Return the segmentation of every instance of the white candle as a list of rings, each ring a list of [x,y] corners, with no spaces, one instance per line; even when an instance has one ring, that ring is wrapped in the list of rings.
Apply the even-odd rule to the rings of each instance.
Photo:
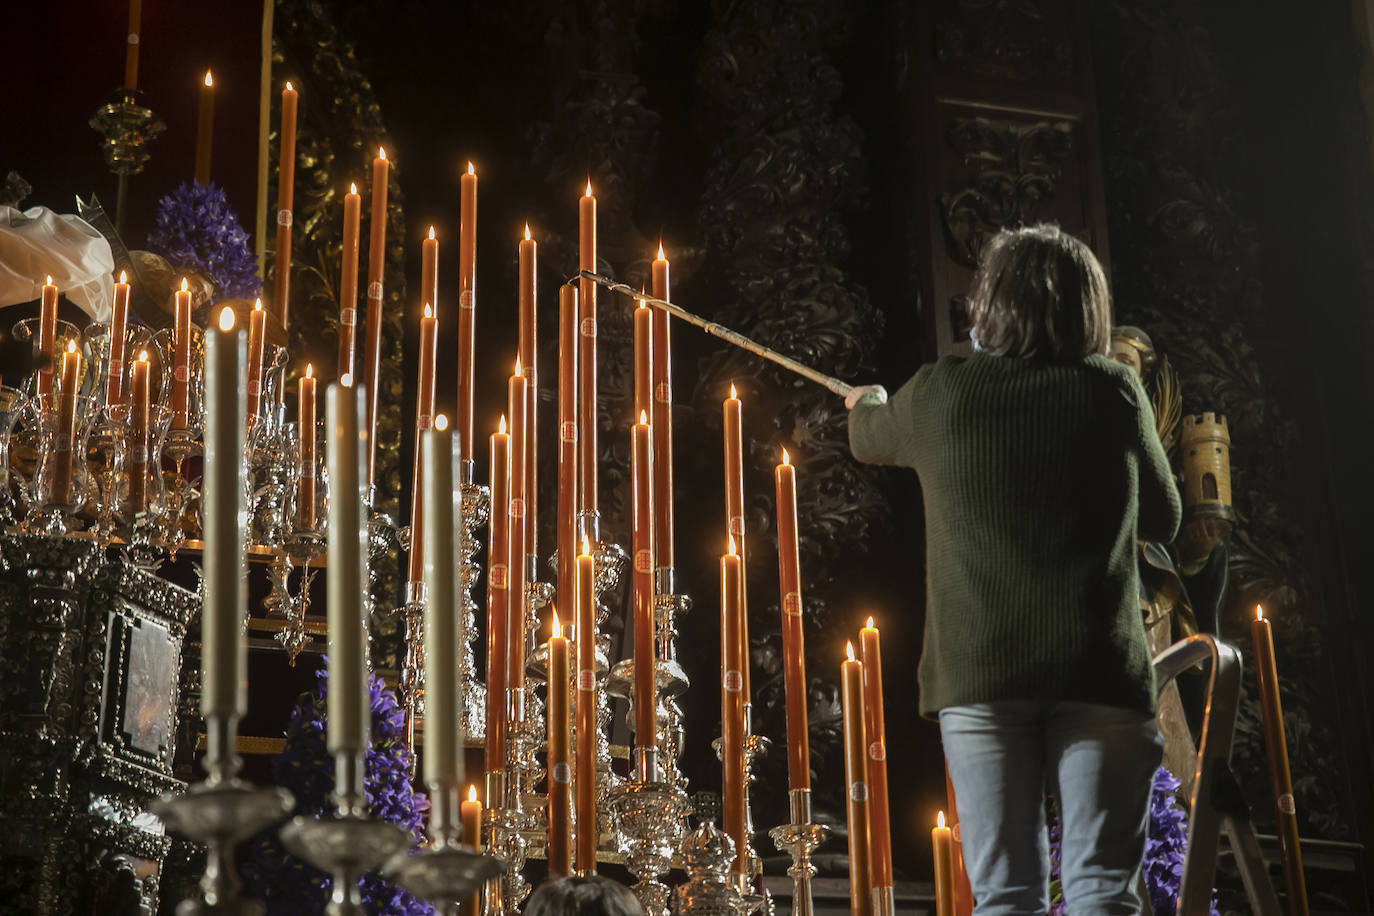
[[[328,628],[327,649],[329,658],[328,749],[331,753],[364,753],[370,744],[370,711],[366,678],[367,617],[366,596],[368,591],[367,530],[362,510],[366,452],[365,402],[363,389],[353,386],[351,376],[345,373],[339,384],[329,385],[326,396],[327,451],[329,494],[328,525]]]
[[[442,414],[423,435],[423,499],[425,503],[426,535],[423,543],[424,579],[427,585],[424,619],[425,649],[425,734],[423,764],[426,783],[437,791],[455,790],[464,779],[461,735],[459,727],[459,687],[458,682],[459,634],[457,605],[454,491],[455,438]]]
[[[202,503],[204,520],[201,712],[206,716],[241,717],[246,711],[247,652],[244,626],[247,604],[245,531],[247,527],[246,468],[242,451],[246,433],[246,402],[240,380],[246,360],[246,335],[235,326],[233,310],[225,307],[216,326],[206,336],[206,390]]]

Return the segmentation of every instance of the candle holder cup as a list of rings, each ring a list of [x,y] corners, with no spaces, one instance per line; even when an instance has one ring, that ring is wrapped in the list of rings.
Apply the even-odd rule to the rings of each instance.
[[[90,500],[91,477],[86,460],[85,434],[90,428],[79,419],[90,404],[90,398],[78,398],[77,417],[74,434],[61,428],[56,408],[43,410],[37,421],[38,443],[38,458],[32,481],[31,497],[26,525],[28,530],[50,536],[61,536],[79,528],[78,515]]]
[[[641,748],[633,750],[634,776],[611,791],[608,807],[620,849],[630,870],[640,880],[631,887],[648,916],[668,916],[671,890],[657,879],[668,872],[682,839],[690,806],[686,793],[676,786],[662,780],[656,748]]]
[[[412,853],[394,856],[384,869],[386,876],[417,896],[434,904],[438,916],[457,916],[460,907],[485,885],[489,887],[505,871],[505,863],[500,859],[480,852],[462,842],[457,786],[442,787],[431,784],[431,817],[427,842]],[[501,911],[488,909],[488,916]]]
[[[770,835],[779,850],[788,854],[793,861],[787,872],[793,880],[792,912],[798,916],[815,916],[811,882],[817,870],[811,859],[812,853],[828,839],[830,832],[826,826],[813,822],[810,788],[789,790],[790,823],[771,828]]]
[[[22,488],[22,483],[11,470],[11,434],[15,423],[23,411],[27,400],[20,388],[0,385],[0,527],[18,521],[18,504],[15,491]]]

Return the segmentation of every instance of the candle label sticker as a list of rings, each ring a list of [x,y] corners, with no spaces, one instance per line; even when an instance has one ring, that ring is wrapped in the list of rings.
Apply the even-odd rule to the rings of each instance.
[[[651,551],[647,549],[641,549],[635,553],[634,562],[634,568],[637,573],[652,573],[652,558]]]
[[[134,45],[138,45],[140,40],[138,33],[130,33],[128,36],[128,43]]]
[[[563,785],[571,784],[571,766],[566,762],[561,761],[554,764],[552,768],[552,777],[554,782]]]
[[[462,289],[459,295],[459,305],[460,309],[473,309],[475,306],[475,300],[474,291],[470,289]]]
[[[180,365],[174,368],[174,379],[178,382],[187,382],[189,379],[189,367],[185,365]]]
[[[1294,796],[1290,793],[1282,793],[1277,800],[1277,806],[1280,812],[1286,815],[1295,815],[1296,809]]]
[[[744,532],[744,521],[743,516],[732,516],[729,520],[729,533],[738,536],[743,536]]]
[[[277,222],[279,226],[290,228],[293,222],[291,209],[279,209],[277,216]]]
[[[256,378],[253,378],[248,381],[247,390],[250,395],[257,396],[261,394],[261,384],[260,380]]]
[[[671,390],[671,385],[666,382],[659,382],[655,387],[655,400],[660,403],[670,403],[672,395]]]
[[[346,307],[341,310],[340,319],[340,325],[347,327],[356,327],[357,321],[357,310],[354,308]]]
[[[801,617],[801,598],[799,592],[794,591],[789,593],[784,597],[783,606],[783,613],[789,616]]]
[[[582,337],[595,338],[597,335],[596,318],[587,317],[582,319],[579,326]]]
[[[428,430],[431,426],[431,416],[428,414],[420,414],[417,418],[417,427],[421,430]]]
[[[312,459],[302,459],[300,463],[300,468],[299,472],[301,478],[312,479],[315,477],[315,461]]]
[[[573,443],[577,442],[577,424],[573,421],[564,421],[560,427],[560,437],[562,442]]]
[[[725,672],[722,681],[723,687],[727,692],[736,693],[741,691],[743,687],[743,678],[741,672],[737,670],[732,669]]]
[[[861,781],[853,781],[849,787],[849,794],[850,800],[856,803],[864,803],[868,801],[868,788],[865,782]]]
[[[380,301],[383,297],[383,284],[378,281],[373,281],[369,283],[367,290],[367,297],[372,300],[376,300]]]
[[[954,843],[961,843],[961,825],[956,822],[951,829],[951,835]]]
[[[135,442],[130,449],[130,459],[131,463],[138,465],[146,464],[147,445],[142,442]]]
[[[55,448],[59,451],[71,451],[72,439],[70,434],[63,432],[59,432],[55,438]]]
[[[885,748],[885,743],[881,741],[874,741],[869,744],[868,753],[871,760],[881,762],[885,761],[886,757]]]
[[[111,359],[109,362],[109,375],[112,377],[117,376],[122,373],[123,361],[116,359]]]
[[[507,566],[504,564],[492,564],[488,572],[489,583],[492,588],[503,589],[508,588],[507,573]]]
[[[514,518],[523,518],[525,514],[525,500],[520,498],[512,498],[509,504],[509,517]]]
[[[591,669],[583,669],[578,671],[576,686],[579,691],[594,691],[596,684],[595,672]]]

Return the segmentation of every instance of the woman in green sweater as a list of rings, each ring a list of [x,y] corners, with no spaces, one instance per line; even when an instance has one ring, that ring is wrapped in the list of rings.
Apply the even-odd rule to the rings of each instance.
[[[1044,225],[999,233],[988,246],[968,301],[976,352],[923,366],[890,400],[880,386],[857,387],[848,398],[850,446],[858,461],[914,468],[923,488],[927,536],[927,609],[918,680],[922,715],[937,716],[960,812],[962,847],[978,914],[1043,914],[1048,908],[1048,845],[1044,804],[1046,790],[1059,798],[1063,826],[1062,877],[1067,910],[1076,916],[1141,912],[1133,886],[1142,861],[1151,781],[1163,747],[1154,723],[1154,681],[1137,596],[1136,538],[1170,541],[1180,523],[1181,505],[1144,391],[1129,369],[1107,358],[1111,320],[1106,279],[1088,247],[1055,227]]]

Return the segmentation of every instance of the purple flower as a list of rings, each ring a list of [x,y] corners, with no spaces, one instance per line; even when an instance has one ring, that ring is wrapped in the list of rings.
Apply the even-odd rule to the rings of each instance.
[[[190,180],[159,201],[155,227],[147,242],[149,250],[164,257],[176,271],[202,270],[213,279],[217,287],[216,300],[235,298],[252,298],[259,294],[260,286],[256,258],[248,243],[248,237],[222,190],[213,184],[205,185]]]

